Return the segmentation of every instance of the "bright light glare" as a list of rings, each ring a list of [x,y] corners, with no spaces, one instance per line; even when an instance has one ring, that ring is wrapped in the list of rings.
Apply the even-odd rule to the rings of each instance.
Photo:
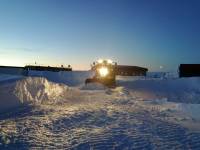
[[[103,61],[104,60],[100,59],[99,58],[98,63],[103,63]]]
[[[18,59],[11,57],[3,57],[5,58],[1,58],[0,61],[0,65],[5,66],[24,66],[23,60],[22,62],[20,59]]]
[[[99,72],[102,77],[103,77],[107,76],[109,72],[108,69],[109,68],[103,67],[99,69]]]
[[[109,59],[106,61],[110,64],[114,63],[113,62],[113,61]]]

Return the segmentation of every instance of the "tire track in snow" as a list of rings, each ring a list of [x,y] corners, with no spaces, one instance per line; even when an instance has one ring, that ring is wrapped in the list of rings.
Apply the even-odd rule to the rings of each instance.
[[[146,116],[140,115],[136,115],[134,118],[132,115],[132,120],[127,121],[125,116],[119,120],[114,121],[109,127],[102,132],[89,135],[89,139],[87,137],[83,143],[77,145],[74,149],[88,149],[86,148],[100,149],[153,149],[157,148],[162,149],[169,149],[173,148],[177,149],[181,149],[198,148],[200,141],[200,134],[188,134],[186,129],[183,128],[178,125],[154,119],[150,116]],[[149,117],[151,120],[149,123],[148,120],[150,120],[145,117]],[[112,127],[113,124],[117,125],[117,127]],[[79,134],[75,136],[78,138]],[[120,116],[121,118],[121,113]]]

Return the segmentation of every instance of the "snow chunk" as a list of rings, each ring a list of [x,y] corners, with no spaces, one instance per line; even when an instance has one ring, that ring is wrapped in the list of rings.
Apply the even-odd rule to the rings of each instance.
[[[26,78],[26,79],[18,81],[16,84],[14,93],[19,99],[22,103],[44,103],[45,101],[52,100],[60,99],[61,97],[67,89],[67,86],[50,82],[47,79],[38,77],[33,78],[31,77]]]
[[[8,111],[8,110],[28,104],[46,104],[59,103],[59,102],[64,100],[64,97],[67,93],[68,95],[69,87],[63,84],[61,84],[50,82],[47,79],[39,77],[28,77],[21,80],[13,81],[13,80],[0,85],[0,113]]]

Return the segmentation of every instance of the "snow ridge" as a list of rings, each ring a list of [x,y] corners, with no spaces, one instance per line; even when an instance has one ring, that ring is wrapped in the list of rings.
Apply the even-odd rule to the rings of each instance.
[[[35,103],[39,104],[41,103],[53,101],[61,99],[62,95],[64,95],[64,92],[67,91],[68,87],[65,85],[49,82],[47,79],[39,77],[31,78],[33,77],[28,77],[28,78],[21,80],[17,82],[15,88],[14,93],[20,101],[22,103]]]

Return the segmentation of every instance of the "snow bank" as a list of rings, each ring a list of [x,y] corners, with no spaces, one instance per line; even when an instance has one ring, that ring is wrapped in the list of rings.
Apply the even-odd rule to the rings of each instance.
[[[27,77],[27,78],[20,80],[0,85],[0,112],[4,112],[15,107],[18,107],[25,104],[31,104],[56,103],[62,100],[62,96],[64,96],[64,92],[66,94],[68,90],[68,86],[51,82],[50,83],[47,79],[39,77]]]
[[[48,79],[50,81],[58,83],[63,83],[70,86],[75,86],[79,85],[84,84],[86,78],[92,77],[93,76],[93,72],[91,71],[67,71],[69,72],[63,71],[58,72],[42,71],[29,71],[28,76],[33,76],[44,77]]]
[[[180,103],[182,104],[177,104],[179,110],[184,112],[186,114],[193,118],[193,119],[200,120],[200,114],[199,116],[200,112],[200,104],[186,104]]]
[[[159,78],[163,79],[170,78],[178,78],[179,74],[178,76],[178,72],[147,72],[147,77],[150,78]]]
[[[147,80],[147,79],[149,80],[156,79],[154,80],[159,79],[175,79],[179,77],[178,73],[176,72],[147,72],[147,75],[145,76],[117,76],[117,80],[129,81],[142,80]]]
[[[200,103],[200,78],[175,78],[169,79],[171,78],[165,79],[150,79],[146,78],[148,79],[140,79],[133,81],[119,80],[118,83],[119,85],[135,91],[135,93],[142,97],[143,95],[145,99],[148,98],[166,98],[170,101],[176,102],[191,103]]]
[[[41,103],[54,101],[59,100],[64,93],[68,88],[67,86],[60,84],[53,83],[48,81],[47,79],[38,77],[35,78],[29,77],[27,79],[21,80],[16,83],[14,93],[20,101],[22,103]]]

